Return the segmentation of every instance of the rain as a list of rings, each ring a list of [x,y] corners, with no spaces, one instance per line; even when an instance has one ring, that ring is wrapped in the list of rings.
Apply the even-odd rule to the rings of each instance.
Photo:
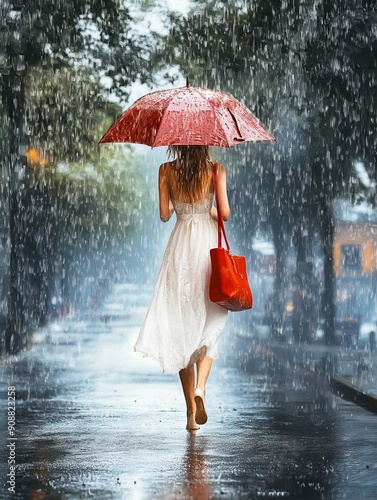
[[[374,0],[190,0],[175,2],[171,0],[2,0],[0,7],[0,160],[0,280],[0,498],[235,499],[241,498],[348,499],[377,499],[377,377],[376,358],[377,316],[377,179],[376,158],[377,8]],[[178,376],[163,374],[157,362],[132,349],[147,311],[164,252],[175,223],[175,216],[162,225],[158,211],[158,168],[167,158],[167,148],[125,143],[99,144],[101,138],[126,108],[150,92],[187,86],[229,93],[250,110],[277,141],[243,142],[232,147],[211,147],[212,157],[226,166],[231,216],[225,225],[234,255],[245,255],[254,308],[229,314],[207,386],[208,423],[197,432],[187,433],[185,404]]]

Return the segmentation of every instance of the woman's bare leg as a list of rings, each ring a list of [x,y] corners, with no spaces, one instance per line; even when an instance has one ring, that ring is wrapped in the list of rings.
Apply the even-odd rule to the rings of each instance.
[[[199,424],[205,424],[208,418],[205,405],[205,392],[207,380],[209,375],[212,364],[212,358],[205,357],[198,361],[197,362],[197,385],[195,390],[196,414],[196,422]]]
[[[180,370],[179,373],[180,378],[186,403],[187,411],[187,429],[194,430],[199,428],[195,421],[196,404],[194,399],[195,379],[195,374],[194,365],[190,364],[187,368]]]
[[[197,362],[197,387],[198,387],[203,390],[203,393],[205,391],[206,387],[207,380],[209,375],[212,364],[213,359],[208,357],[204,357],[198,361]]]

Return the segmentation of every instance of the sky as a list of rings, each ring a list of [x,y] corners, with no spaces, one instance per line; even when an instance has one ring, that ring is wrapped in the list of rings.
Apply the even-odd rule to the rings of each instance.
[[[174,10],[179,11],[185,13],[188,11],[190,2],[187,0],[166,0],[166,3],[171,10]]]
[[[140,32],[144,33],[150,30],[153,30],[162,34],[166,32],[166,29],[163,24],[162,14],[160,16],[160,8],[158,7],[147,13],[143,13],[142,20],[138,24],[138,28]],[[152,91],[147,85],[141,84],[138,82],[134,82],[131,87],[129,99],[125,106],[125,108],[144,95]],[[188,12],[190,4],[190,0],[164,0],[165,5],[170,9],[184,14]],[[184,86],[186,83],[185,77],[179,73],[178,69],[172,67],[170,73],[176,73],[178,77],[177,81],[174,87]],[[159,90],[163,88],[173,87],[161,79],[161,84],[157,84],[153,90]]]

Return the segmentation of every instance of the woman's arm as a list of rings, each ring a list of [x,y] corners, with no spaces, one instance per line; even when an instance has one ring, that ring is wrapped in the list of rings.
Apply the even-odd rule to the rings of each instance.
[[[160,166],[159,173],[159,206],[160,218],[162,222],[167,222],[170,218],[174,210],[170,197],[170,194],[168,178],[168,164],[165,163]]]
[[[226,171],[224,166],[216,162],[217,166],[216,186],[218,201],[218,208],[214,207],[211,211],[211,216],[217,221],[217,213],[219,210],[221,214],[224,221],[228,220],[230,215],[230,210],[227,193],[226,182]]]

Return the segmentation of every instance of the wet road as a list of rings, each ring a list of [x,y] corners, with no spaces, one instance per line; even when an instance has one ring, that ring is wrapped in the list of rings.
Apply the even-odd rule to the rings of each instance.
[[[185,409],[178,376],[163,375],[155,362],[133,352],[132,347],[144,314],[150,291],[125,285],[118,287],[102,309],[85,317],[67,319],[51,325],[37,334],[32,348],[0,366],[1,396],[1,498],[60,499],[207,499],[278,498],[375,500],[377,496],[377,416],[337,398],[326,390],[291,373],[282,366],[274,366],[258,358],[247,373],[230,360],[238,354],[229,352],[234,325],[232,318],[222,340],[221,352],[227,355],[215,363],[207,387],[208,423],[194,435],[185,431]],[[10,466],[7,462],[11,453],[7,424],[7,386],[16,388],[16,437],[14,453],[17,465],[15,472],[15,494],[7,493]]]

